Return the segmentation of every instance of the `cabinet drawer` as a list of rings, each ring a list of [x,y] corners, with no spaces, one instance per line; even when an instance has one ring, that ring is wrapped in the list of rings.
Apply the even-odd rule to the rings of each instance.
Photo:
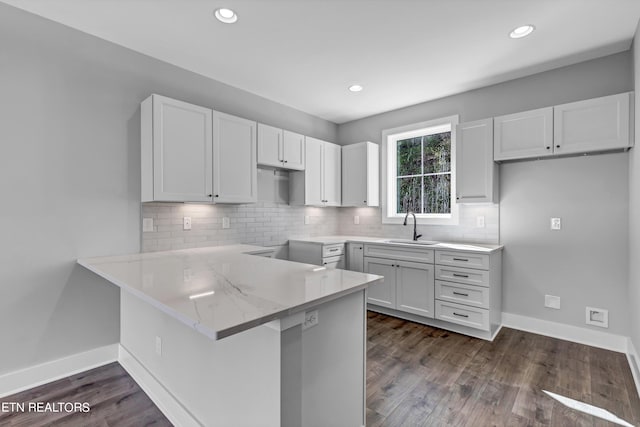
[[[444,301],[457,303],[476,307],[489,308],[489,288],[461,284],[437,280],[435,283],[435,298]]]
[[[477,270],[466,268],[435,265],[435,279],[478,286],[489,287],[489,271]]]
[[[331,257],[341,255],[344,253],[344,244],[336,244],[332,245],[323,245],[322,254],[323,257]]]
[[[437,319],[454,323],[473,328],[487,331],[490,329],[489,316],[489,311],[485,309],[468,307],[463,305],[435,300],[435,314]]]
[[[323,266],[327,268],[328,269],[344,269],[345,263],[345,259],[344,255],[340,255],[342,256],[335,256],[331,257],[323,258]]]
[[[370,257],[389,258],[397,260],[418,262],[427,263],[433,263],[434,259],[434,249],[429,249],[396,247],[392,247],[384,245],[370,245],[368,244],[364,246],[364,255]]]
[[[435,250],[435,263],[450,266],[488,270],[489,268],[489,255],[472,253]]]

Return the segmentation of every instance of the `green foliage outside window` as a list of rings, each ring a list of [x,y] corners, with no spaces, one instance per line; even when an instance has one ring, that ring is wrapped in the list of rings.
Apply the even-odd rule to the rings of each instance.
[[[404,213],[410,210],[416,213],[432,214],[447,214],[451,212],[451,132],[443,132],[397,141],[397,213]]]

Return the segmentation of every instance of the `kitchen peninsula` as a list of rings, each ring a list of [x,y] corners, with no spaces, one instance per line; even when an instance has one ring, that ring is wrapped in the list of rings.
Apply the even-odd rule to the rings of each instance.
[[[349,271],[325,269],[317,266],[255,256],[265,248],[246,245],[227,246],[83,259],[78,263],[121,288],[121,346],[123,365],[142,386],[151,382],[166,390],[183,410],[171,421],[183,425],[284,426],[322,425],[364,426],[365,422],[365,288],[382,280],[380,276]],[[154,399],[153,387],[146,387],[146,391]]]

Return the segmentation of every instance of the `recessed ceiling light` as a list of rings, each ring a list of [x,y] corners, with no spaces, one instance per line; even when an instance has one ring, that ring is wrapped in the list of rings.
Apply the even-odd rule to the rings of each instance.
[[[521,38],[525,37],[529,35],[535,30],[535,26],[528,24],[530,25],[524,25],[516,28],[510,32],[509,36],[514,39]]]
[[[356,84],[354,84],[347,89],[352,92],[359,92],[363,90],[363,86]]]
[[[216,18],[220,21],[224,23],[234,23],[238,20],[238,16],[237,15],[233,10],[226,8],[220,8],[215,10],[214,14]]]

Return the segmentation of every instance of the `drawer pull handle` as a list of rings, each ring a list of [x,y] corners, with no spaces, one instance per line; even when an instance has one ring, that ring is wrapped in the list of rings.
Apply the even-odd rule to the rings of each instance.
[[[456,295],[468,297],[470,295],[466,293],[461,293],[459,292],[453,291],[453,294]]]
[[[460,261],[467,262],[470,260],[466,259],[458,258],[453,258],[454,261]]]
[[[466,318],[470,317],[468,315],[456,313],[457,312],[453,312],[453,315],[460,317]]]
[[[470,277],[468,275],[453,273],[453,276],[456,277],[466,278]]]
[[[334,249],[329,249],[329,252],[334,252],[339,251],[339,248],[332,248]]]

